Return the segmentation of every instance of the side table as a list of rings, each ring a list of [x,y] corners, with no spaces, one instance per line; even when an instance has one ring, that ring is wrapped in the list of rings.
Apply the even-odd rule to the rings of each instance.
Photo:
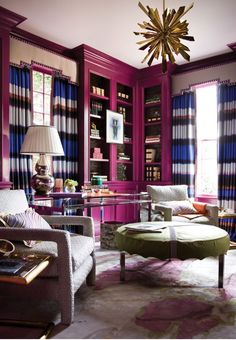
[[[236,219],[236,212],[233,212],[221,211],[218,215],[219,220],[228,219],[232,218]],[[236,249],[236,242],[232,241],[230,241],[230,246],[229,250],[231,250]]]
[[[50,255],[32,255],[12,254],[5,259],[3,256],[2,260],[6,260],[10,259],[15,260],[19,260],[25,262],[21,269],[18,270],[16,274],[6,273],[6,265],[0,269],[0,282],[5,282],[11,284],[29,285],[50,263]],[[15,327],[26,327],[33,328],[42,329],[42,332],[39,338],[42,339],[46,339],[51,332],[54,326],[53,322],[44,323],[44,322],[16,320],[4,319],[0,319],[0,326]]]

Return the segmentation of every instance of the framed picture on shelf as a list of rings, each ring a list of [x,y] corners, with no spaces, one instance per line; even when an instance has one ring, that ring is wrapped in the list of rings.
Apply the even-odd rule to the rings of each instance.
[[[106,142],[109,143],[123,144],[124,138],[124,131],[123,118],[123,114],[118,113],[110,110],[106,110]]]

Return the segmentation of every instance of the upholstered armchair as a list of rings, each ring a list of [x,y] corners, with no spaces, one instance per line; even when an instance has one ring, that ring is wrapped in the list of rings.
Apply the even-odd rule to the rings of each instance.
[[[152,200],[151,216],[151,220],[154,221],[162,220],[169,221],[190,222],[215,225],[218,226],[218,207],[215,205],[198,202],[191,202],[188,196],[187,185],[175,185],[163,186],[147,185],[147,191]],[[141,220],[147,219],[144,212],[141,216]]]
[[[73,321],[74,307],[74,295],[85,280],[88,285],[94,285],[95,281],[94,233],[94,227],[92,218],[81,216],[52,216],[43,216],[53,228],[43,229],[37,227],[31,228],[23,227],[19,228],[17,224],[13,227],[8,228],[4,227],[0,227],[0,238],[12,241],[16,247],[16,251],[26,254],[48,254],[52,256],[49,266],[36,278],[28,286],[0,282],[0,296],[19,297],[23,296],[27,299],[48,299],[57,301],[61,312],[61,322],[68,325]],[[23,190],[0,190],[0,210],[1,216],[6,216],[6,213],[16,216],[29,210],[27,200]],[[56,230],[61,225],[71,225],[83,227],[83,235],[76,234],[72,234],[64,230]],[[31,248],[27,247],[22,241],[26,241],[39,240]]]

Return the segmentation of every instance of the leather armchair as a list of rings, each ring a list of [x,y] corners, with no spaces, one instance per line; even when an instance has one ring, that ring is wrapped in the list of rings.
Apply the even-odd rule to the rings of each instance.
[[[74,295],[85,280],[88,285],[95,285],[95,268],[96,266],[94,252],[94,225],[91,217],[77,216],[50,215],[52,216],[43,216],[54,229],[34,229],[12,228],[0,227],[0,238],[10,240],[15,244],[17,252],[22,252],[26,254],[31,253],[38,254],[36,253],[48,254],[52,256],[52,260],[47,268],[27,286],[0,282],[0,296],[19,297],[23,296],[27,299],[46,299],[57,300],[61,314],[61,322],[68,325],[73,321],[74,309]],[[23,190],[0,190],[0,212],[9,213],[14,214],[24,212],[28,207],[27,199]],[[83,235],[75,234],[71,234],[67,231],[55,229],[63,225],[71,225],[83,227]],[[28,248],[21,242],[16,242],[23,240],[41,240],[32,248]]]
[[[218,226],[218,209],[217,205],[210,204],[206,203],[196,202],[191,202],[188,196],[187,189],[188,189],[187,185],[175,185],[163,186],[147,185],[147,191],[152,200],[152,205],[151,220],[154,221],[162,220],[167,221],[190,222],[198,223],[207,224]],[[173,204],[170,203],[175,203],[175,208],[178,203],[180,207],[189,204],[193,206],[194,210],[190,213],[184,213],[184,207],[182,213],[175,214],[175,209]],[[146,219],[146,217],[141,217],[142,220]],[[186,208],[185,211],[189,211]],[[145,215],[145,213],[140,216]]]

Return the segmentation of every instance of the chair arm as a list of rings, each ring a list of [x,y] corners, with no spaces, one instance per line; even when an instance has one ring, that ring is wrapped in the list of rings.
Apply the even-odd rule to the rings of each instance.
[[[165,206],[158,203],[152,203],[152,213],[155,213],[162,212],[164,217],[164,221],[172,221],[172,208],[170,207]]]
[[[71,247],[70,235],[68,231],[49,229],[32,229],[12,228],[0,227],[0,238],[11,240],[14,244],[14,241],[30,240],[43,241],[48,241],[55,242],[57,245],[58,260],[62,265],[65,271],[66,269],[69,275],[72,273]],[[32,246],[32,253],[34,252],[34,248]],[[64,262],[68,262],[67,266]],[[64,260],[66,257],[67,261]]]
[[[95,236],[94,227],[94,223],[92,218],[87,216],[74,216],[54,215],[41,215],[49,224],[55,228],[64,225],[83,226],[83,235],[85,236],[92,237],[94,240]]]

